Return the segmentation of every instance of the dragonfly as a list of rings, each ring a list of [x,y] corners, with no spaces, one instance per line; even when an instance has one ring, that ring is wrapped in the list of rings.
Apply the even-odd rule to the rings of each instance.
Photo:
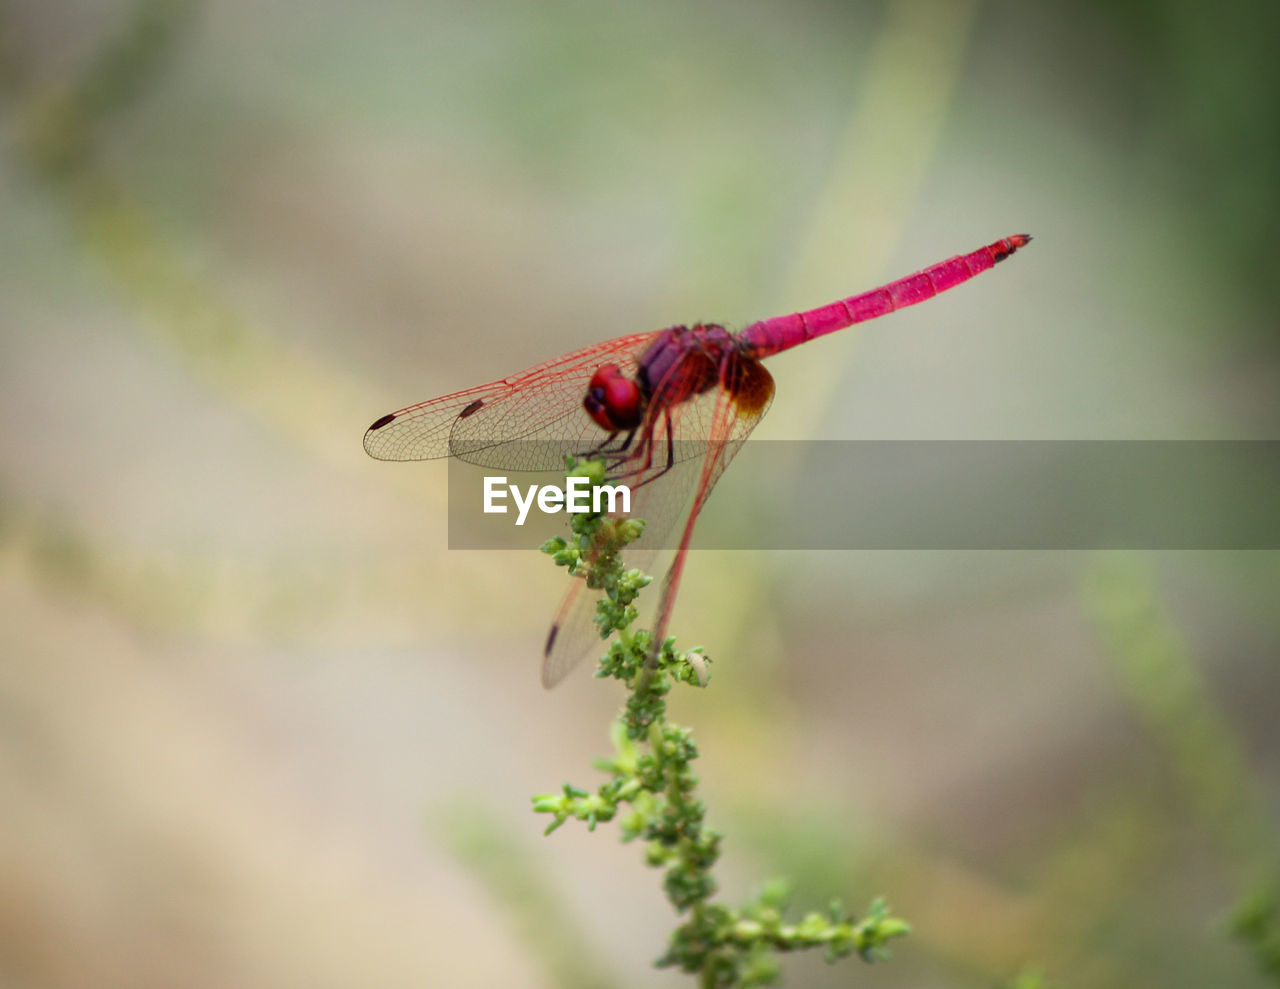
[[[638,546],[648,556],[678,525],[680,537],[663,581],[651,636],[651,657],[664,641],[696,521],[718,479],[768,409],[775,385],[762,360],[808,341],[928,300],[994,267],[1030,242],[1031,236],[1017,233],[862,293],[816,308],[755,322],[735,332],[717,323],[699,323],[628,335],[586,347],[484,385],[425,401],[378,417],[364,434],[364,450],[377,460],[412,461],[451,457],[485,468],[518,471],[563,470],[565,453],[606,462],[609,482],[624,481],[636,492],[630,516],[647,520]],[[559,607],[543,650],[542,684],[549,688],[562,680],[601,638],[594,624],[594,596],[584,592],[585,582],[577,579]]]

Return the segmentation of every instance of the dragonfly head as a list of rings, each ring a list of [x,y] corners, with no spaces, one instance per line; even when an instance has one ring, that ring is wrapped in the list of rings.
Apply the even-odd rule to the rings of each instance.
[[[590,380],[583,406],[594,421],[603,429],[612,433],[636,428],[642,421],[646,403],[645,395],[638,382],[624,375],[616,364],[606,364],[597,369]]]

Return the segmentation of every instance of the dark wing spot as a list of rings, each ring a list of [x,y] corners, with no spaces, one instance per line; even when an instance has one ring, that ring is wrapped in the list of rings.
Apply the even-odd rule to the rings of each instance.
[[[559,623],[552,626],[549,632],[547,640],[544,649],[544,656],[550,656],[559,630]]]
[[[396,415],[393,413],[389,413],[379,418],[370,426],[368,431],[372,431],[377,430],[385,426],[395,419]]]
[[[485,405],[483,399],[476,399],[464,408],[459,414],[458,418],[465,418],[473,414]]]

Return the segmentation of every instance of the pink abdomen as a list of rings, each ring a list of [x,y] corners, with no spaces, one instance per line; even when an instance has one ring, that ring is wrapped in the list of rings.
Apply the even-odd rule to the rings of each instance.
[[[766,357],[809,340],[926,300],[960,284],[989,269],[1031,241],[1030,235],[1012,235],[965,255],[952,258],[868,292],[841,300],[819,308],[757,322],[743,329],[738,335],[749,355],[756,358]]]

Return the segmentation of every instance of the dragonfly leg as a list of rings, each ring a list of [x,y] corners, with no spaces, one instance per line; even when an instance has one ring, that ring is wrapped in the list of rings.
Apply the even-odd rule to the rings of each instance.
[[[602,460],[606,467],[606,472],[610,473],[632,456],[630,447],[635,437],[637,430],[633,428],[626,432],[616,432],[609,435],[603,442],[587,451],[576,455],[578,460]]]
[[[663,414],[665,426],[665,439],[667,450],[666,464],[656,473],[643,479],[634,487],[638,488],[657,480],[674,468],[675,460],[674,442],[670,407],[663,407]],[[653,468],[653,448],[652,431],[647,438],[644,464],[634,472],[637,476],[644,473]]]
[[[580,458],[594,458],[602,456],[607,459],[621,456],[625,458],[634,439],[637,430],[634,428],[624,433],[618,432],[610,434],[607,439],[587,452],[579,455]],[[612,446],[615,442],[619,443],[616,447]]]
[[[632,428],[625,433],[619,432],[612,433],[606,440],[592,451],[591,455],[603,453],[625,453],[629,448],[635,437],[636,429]],[[611,449],[612,444],[617,440],[619,444],[616,449]]]

